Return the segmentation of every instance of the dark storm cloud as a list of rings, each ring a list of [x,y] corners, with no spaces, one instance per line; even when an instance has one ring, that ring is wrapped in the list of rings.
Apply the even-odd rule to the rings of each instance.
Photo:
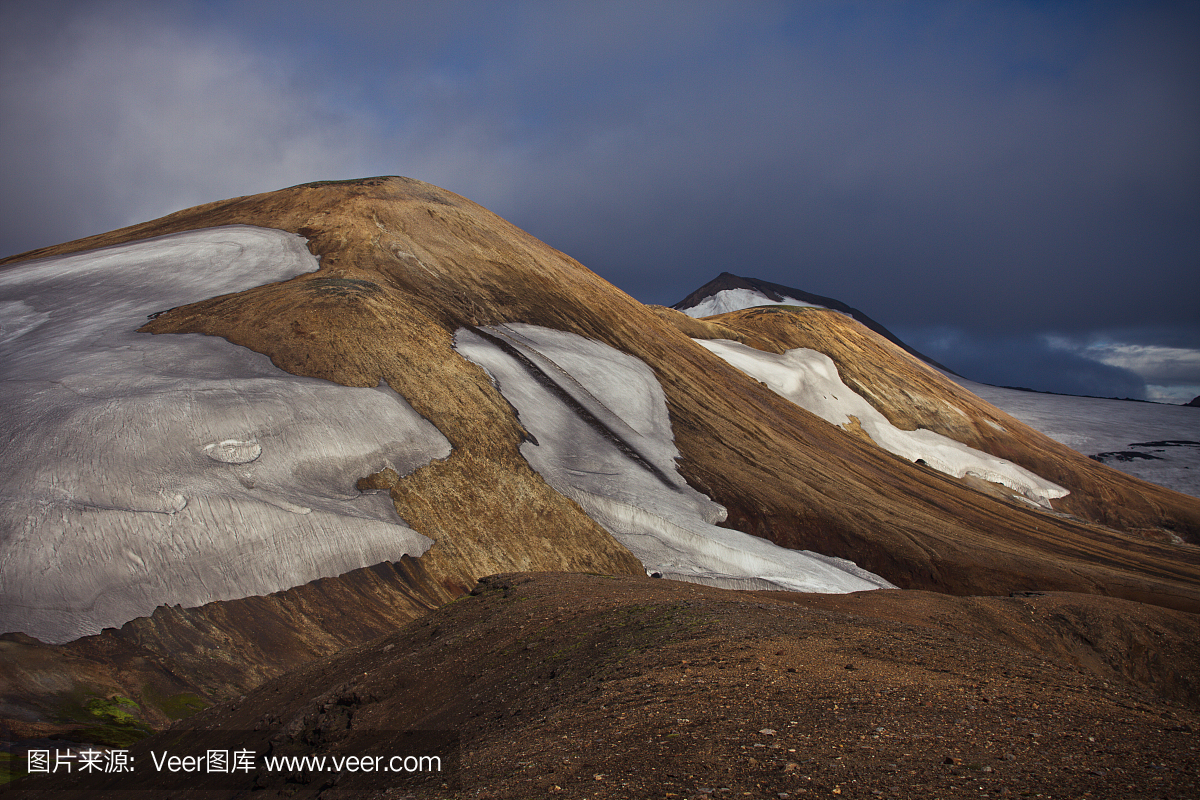
[[[643,301],[670,304],[725,269],[839,298],[892,327],[951,326],[1001,360],[1023,342],[1030,352],[1010,361],[1052,369],[1044,334],[1073,337],[1076,357],[1103,368],[1086,346],[1096,330],[1157,330],[1185,350],[1200,348],[1195,298],[1200,296],[1200,10],[1185,4],[1107,3],[346,3],[242,2],[42,4],[6,17],[3,43],[0,247],[7,253],[166,213],[184,205],[322,178],[399,173],[427,180],[471,197],[568,253]],[[1127,375],[1097,370],[1119,388]]]
[[[956,328],[900,328],[898,334],[918,350],[961,375],[976,381],[994,385],[1087,396],[1149,399],[1146,379],[1132,370],[1084,356],[1071,347],[1043,336],[1029,335],[979,337],[966,334]]]
[[[1196,243],[1189,224],[1199,219],[1195,75],[1172,72],[1179,55],[1131,50],[1191,46],[1185,41],[1126,40],[1106,29],[1084,48],[1077,34],[1060,31],[1068,50],[1084,51],[1063,62],[1042,42],[1026,43],[1016,21],[992,34],[949,19],[934,34],[916,23],[885,19],[863,27],[817,20],[797,34],[764,36],[752,48],[731,22],[728,46],[741,55],[662,75],[657,87],[633,89],[621,120],[606,127],[602,114],[579,112],[586,122],[570,130],[570,140],[542,147],[521,215],[549,237],[595,253],[588,261],[641,297],[663,303],[678,299],[684,275],[731,270],[834,295],[902,324],[931,318],[998,331],[1037,324],[1084,330],[1106,315],[1157,315],[1179,321],[1196,318],[1188,298],[1200,290]],[[947,293],[959,302],[946,309]]]
[[[360,146],[369,138],[305,94],[277,64],[251,51],[242,40],[217,30],[192,27],[155,3],[117,3],[6,4],[6,24],[0,30],[0,139],[4,144],[0,173],[4,189],[0,206],[0,242],[6,255],[152,218],[188,205],[300,183],[313,175],[363,168]]]

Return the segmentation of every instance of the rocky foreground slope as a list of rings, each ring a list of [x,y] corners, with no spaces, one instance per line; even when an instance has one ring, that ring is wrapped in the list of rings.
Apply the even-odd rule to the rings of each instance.
[[[155,784],[173,797],[472,798],[813,797],[1191,797],[1200,789],[1198,616],[1095,595],[1053,593],[1007,598],[964,598],[917,591],[828,595],[740,592],[647,578],[528,573],[487,578],[466,597],[371,643],[294,670],[229,703],[212,708],[135,747],[135,759],[193,744],[266,753],[348,754],[388,763],[394,755],[418,753],[441,758],[441,770],[374,772],[322,770],[165,778]],[[411,731],[447,731],[413,737]]]
[[[298,663],[369,640],[469,590],[480,577],[499,572],[555,571],[637,576],[651,570],[722,585],[830,588],[849,580],[960,595],[1007,595],[1013,591],[1072,592],[1151,604],[1188,621],[1200,607],[1200,502],[1123,475],[1071,451],[982,402],[889,342],[839,313],[818,309],[759,309],[698,321],[672,309],[644,307],[579,264],[462,197],[414,180],[379,178],[300,187],[201,206],[136,226],[0,262],[6,340],[6,401],[25,415],[7,434],[0,458],[35,467],[17,492],[6,488],[0,559],[6,595],[0,683],[8,729],[24,737],[69,729],[88,695],[130,697],[148,723],[161,726],[184,706],[235,697]],[[116,409],[100,445],[38,448],[22,437],[51,422],[60,441],[79,442],[89,417],[38,413],[38,403],[61,389],[28,394],[37,364],[20,362],[21,340],[50,320],[68,334],[87,340],[91,317],[70,324],[62,308],[110,289],[96,259],[127,258],[129,242],[157,248],[236,230],[248,225],[305,244],[312,265],[280,276],[277,263],[246,270],[239,244],[215,261],[238,265],[239,286],[156,300],[150,311],[116,291],[99,299],[130,317],[116,351],[95,356],[106,369],[126,353],[150,368],[134,377],[148,397],[176,390],[190,402],[211,395],[228,363],[239,366],[220,424],[259,388],[271,413],[248,412],[232,434],[151,410],[128,418],[113,381],[88,382],[73,409]],[[1063,491],[1027,492],[981,473],[946,474],[932,459],[900,457],[874,440],[862,419],[828,422],[732,365],[695,340],[727,340],[773,355],[808,347],[830,358],[842,381],[899,431],[921,427],[1018,468]],[[320,420],[297,419],[277,390],[360,392],[433,427],[420,454],[395,455],[411,437],[380,434],[392,424],[353,424],[358,440],[338,434],[357,413],[338,399]],[[322,557],[272,573],[270,585],[252,583],[263,548],[238,546],[244,533],[266,537],[282,556],[305,552],[262,532],[262,520],[281,520],[278,537],[301,531],[331,545]],[[150,264],[163,274],[207,275],[215,260],[192,250]],[[47,287],[82,262],[97,276],[86,292]],[[177,576],[163,582],[145,554],[170,541]],[[150,358],[182,341],[210,343],[206,357],[173,356],[157,367]],[[147,461],[133,489],[95,477],[130,468],[130,452]],[[197,541],[221,556],[187,577]],[[16,632],[60,641],[107,626],[114,629],[54,648]],[[319,454],[330,438],[349,441],[334,465]],[[89,616],[110,594],[124,611],[103,619]],[[354,560],[338,547],[337,525],[353,531]]]

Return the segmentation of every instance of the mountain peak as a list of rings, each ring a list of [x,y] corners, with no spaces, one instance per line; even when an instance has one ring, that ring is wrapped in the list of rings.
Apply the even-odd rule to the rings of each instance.
[[[204,519],[273,519],[281,536],[300,532],[329,559],[312,572],[279,573],[277,585],[244,585],[254,595],[361,567],[384,554],[386,525],[405,525],[408,544],[390,554],[413,558],[433,583],[452,595],[490,572],[524,569],[635,573],[645,569],[728,585],[763,587],[768,576],[789,575],[787,586],[896,585],[961,593],[1002,592],[1025,582],[1071,590],[1118,583],[1087,576],[1087,564],[1068,566],[1046,541],[1076,540],[1079,550],[1107,553],[1110,543],[1066,518],[1014,508],[1010,497],[888,452],[864,430],[825,421],[712,354],[676,325],[571,259],[469,199],[401,176],[320,182],[207,204],[113,232],[8,259],[0,275],[0,310],[21,316],[4,322],[0,374],[9,416],[0,441],[25,441],[4,451],[7,505],[0,519],[0,548],[27,547],[4,562],[6,628],[28,631],[24,609],[54,605],[55,621],[29,622],[56,639],[125,621],[174,599],[155,548],[167,524],[216,563],[235,558],[237,537],[204,538]],[[794,346],[788,317],[870,354],[859,387],[896,420],[916,419],[1070,490],[1055,502],[1065,513],[1139,534],[1169,514],[1179,535],[1200,536],[1200,508],[1115,474],[985,406],[879,339],[897,340],[870,318],[840,301],[725,271],[700,294],[747,291],[765,303],[821,306],[816,314],[761,314],[729,321],[776,353]],[[70,321],[100,313],[119,315],[95,360],[55,360],[63,375],[32,402],[29,341],[66,355],[82,328]],[[1173,586],[1175,557],[1142,543],[1127,584],[1142,595],[1200,608],[1200,598]],[[84,551],[94,545],[77,536],[91,508],[102,508],[107,540],[128,544],[131,557],[111,564]],[[856,563],[860,582],[829,578],[805,585],[796,555],[803,550]],[[96,595],[137,601],[77,625],[58,595],[69,587],[82,620]],[[120,445],[149,455],[105,472],[110,441],[143,430],[161,438]],[[362,529],[366,545],[350,560],[329,533],[340,524]],[[237,596],[238,580],[215,597],[203,575],[183,598],[192,605]],[[65,566],[66,547],[97,570],[90,588]],[[278,390],[273,407],[291,409],[288,419],[229,410],[253,407]],[[318,428],[296,393],[328,396]],[[144,274],[179,278],[145,304]],[[80,423],[102,399],[108,439]],[[62,387],[104,384],[112,396],[81,396]],[[74,443],[57,456],[37,447],[49,437]],[[922,412],[914,416],[906,382],[921,386]],[[75,415],[40,413],[53,396]],[[427,446],[414,450],[397,431],[411,428]],[[68,492],[43,476],[69,474],[74,487]],[[208,416],[177,412],[212,399]],[[109,365],[97,375],[71,373],[94,362]],[[79,308],[60,320],[67,299]],[[201,390],[214,380],[225,394]],[[53,513],[65,496],[69,514]]]
[[[925,362],[952,374],[956,373],[912,348],[883,326],[861,311],[833,298],[818,295],[780,284],[753,278],[738,276],[725,271],[671,307],[694,317],[705,317],[762,305],[795,305],[830,309],[846,315]]]
[[[842,303],[769,282],[722,273],[708,295],[743,291],[755,305],[708,322],[636,301],[577,262],[466,198],[409,178],[317,182],[193,207],[144,224],[6,259],[0,275],[0,629],[60,643],[97,633],[58,652],[71,696],[25,676],[46,668],[51,647],[9,636],[21,698],[0,712],[0,727],[33,739],[77,729],[29,720],[56,719],[81,696],[128,697],[145,706],[173,696],[208,702],[238,696],[297,662],[368,642],[476,587],[479,577],[503,573],[592,573],[575,580],[549,579],[559,612],[596,580],[630,600],[639,592],[688,593],[678,581],[728,588],[853,593],[888,586],[975,597],[1026,591],[1098,594],[1200,612],[1200,556],[1190,544],[1200,543],[1200,502],[1112,470],[1027,427],[897,348],[871,319]],[[885,610],[926,603],[925,593],[868,592]],[[508,586],[473,591],[530,622]],[[525,631],[521,653],[543,665],[549,645]],[[441,664],[446,657],[436,625],[419,634]],[[698,339],[732,339],[754,347],[716,353]],[[684,631],[672,600],[668,628]],[[323,683],[301,671],[305,689]]]

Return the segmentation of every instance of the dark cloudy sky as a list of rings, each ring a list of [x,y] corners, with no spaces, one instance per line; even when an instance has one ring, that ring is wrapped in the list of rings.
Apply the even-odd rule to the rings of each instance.
[[[481,203],[579,260],[643,302],[671,304],[725,270],[831,296],[861,309],[931,356],[975,380],[1077,393],[1184,401],[1200,393],[1200,3],[1010,2],[383,2],[278,0],[211,2],[0,2],[0,254],[10,254],[148,219],[194,204],[322,179],[398,173],[437,184]]]

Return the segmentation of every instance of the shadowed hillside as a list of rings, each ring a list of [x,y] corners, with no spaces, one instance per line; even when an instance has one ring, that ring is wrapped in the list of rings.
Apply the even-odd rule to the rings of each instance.
[[[451,730],[453,739],[425,741],[446,767],[437,774],[300,774],[192,780],[177,797],[234,797],[256,785],[255,797],[577,798],[830,796],[875,797],[1079,796],[1128,797],[1190,796],[1197,789],[1197,633],[1197,616],[1107,598],[1056,593],[1014,598],[958,598],[924,592],[883,591],[848,595],[745,593],[651,579],[555,574],[490,576],[466,597],[366,646],[301,667],[230,703],[203,712],[135,748],[137,758],[182,740],[187,729],[216,732],[210,741],[267,752],[390,754],[412,751],[404,730]]]

